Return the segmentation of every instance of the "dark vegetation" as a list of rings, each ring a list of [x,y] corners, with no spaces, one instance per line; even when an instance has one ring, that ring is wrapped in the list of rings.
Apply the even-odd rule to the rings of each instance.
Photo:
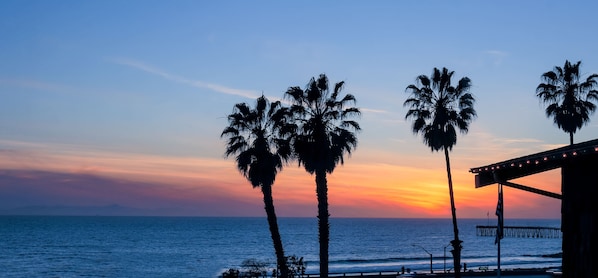
[[[331,88],[327,76],[322,74],[317,78],[312,78],[303,89],[297,86],[288,88],[284,96],[291,104],[287,108],[279,101],[271,102],[263,95],[256,100],[255,108],[245,103],[236,104],[228,119],[229,124],[220,135],[228,139],[225,153],[226,157],[235,156],[237,168],[255,188],[259,187],[262,191],[269,226],[277,260],[275,268],[268,272],[268,264],[252,259],[244,261],[241,269],[231,268],[223,273],[222,277],[267,277],[268,273],[274,277],[297,277],[305,273],[306,265],[302,258],[285,256],[276,218],[272,190],[276,175],[286,163],[295,160],[311,175],[315,174],[316,194],[318,205],[318,225],[320,249],[320,277],[328,277],[329,221],[327,175],[332,173],[338,164],[344,164],[344,154],[350,155],[357,145],[356,133],[362,129],[354,118],[360,116],[360,110],[353,106],[357,100],[352,94],[340,95],[345,82],[338,82]],[[457,142],[457,131],[463,134],[468,132],[470,124],[476,116],[474,95],[469,92],[472,84],[468,77],[460,78],[455,85],[452,81],[454,72],[444,68],[434,68],[430,76],[419,75],[413,84],[406,87],[409,96],[403,105],[408,108],[405,118],[412,120],[412,131],[416,134],[421,134],[424,142],[433,152],[442,150],[445,158],[454,238],[451,242],[454,261],[455,276],[460,277],[462,242],[459,237],[451,171],[449,153]],[[589,121],[598,101],[598,74],[592,74],[583,80],[579,70],[581,62],[573,64],[566,60],[564,67],[557,67],[541,76],[543,82],[536,88],[536,95],[546,106],[546,117],[553,117],[555,124],[569,135],[571,144],[573,144],[573,134]]]
[[[350,154],[357,145],[357,138],[355,132],[360,130],[359,124],[351,119],[360,115],[360,110],[352,106],[357,101],[352,94],[340,95],[344,82],[335,83],[334,89],[330,87],[327,76],[322,73],[318,79],[312,78],[307,85],[305,91],[298,87],[290,87],[284,96],[292,101],[291,111],[298,125],[297,133],[293,138],[293,147],[296,158],[309,174],[315,174],[316,190],[318,205],[318,223],[320,250],[320,277],[327,278],[328,274],[329,221],[327,175],[332,173],[337,165],[344,163],[344,153]]]
[[[270,264],[256,259],[246,259],[241,265],[241,269],[231,268],[221,274],[223,278],[229,278],[246,277],[251,278],[280,277],[280,268],[269,268]],[[303,277],[307,266],[307,262],[304,262],[303,257],[291,256],[285,258],[286,263],[285,264],[289,272],[289,277]]]
[[[452,252],[454,260],[455,277],[460,277],[461,264],[460,260],[462,247],[457,224],[456,209],[454,201],[453,187],[449,156],[449,152],[457,141],[457,129],[462,133],[467,133],[469,124],[476,116],[476,112],[473,106],[475,101],[474,96],[468,92],[471,87],[471,80],[466,77],[461,78],[455,87],[451,82],[454,72],[445,68],[441,70],[434,68],[431,76],[421,75],[417,77],[416,84],[409,85],[405,90],[411,95],[403,104],[409,108],[405,118],[413,120],[412,131],[416,134],[421,133],[425,144],[430,147],[432,151],[444,151],[448,181],[454,238],[451,242],[453,248]]]
[[[596,109],[596,103],[598,100],[598,74],[591,74],[587,78],[583,79],[580,73],[581,60],[576,63],[572,63],[567,60],[563,67],[555,66],[553,70],[545,73],[542,76],[543,83],[539,84],[536,90],[537,95],[546,106],[545,111],[547,117],[552,117],[555,124],[565,132],[569,134],[570,140],[570,144],[573,144],[573,136],[576,131],[589,122],[590,116]]]
[[[236,104],[233,111],[228,117],[229,125],[224,130],[220,136],[228,138],[226,156],[236,155],[237,168],[250,182],[254,188],[259,187],[262,191],[269,227],[280,271],[281,277],[288,277],[282,241],[278,228],[277,219],[272,194],[272,185],[278,172],[282,169],[283,163],[291,158],[290,136],[296,129],[290,117],[289,109],[285,107],[278,101],[271,103],[262,95],[256,100],[255,109],[244,103]]]

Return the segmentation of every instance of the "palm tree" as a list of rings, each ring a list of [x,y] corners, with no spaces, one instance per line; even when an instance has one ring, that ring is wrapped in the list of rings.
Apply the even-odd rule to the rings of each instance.
[[[425,144],[430,147],[432,151],[444,151],[447,171],[454,237],[451,243],[453,247],[454,266],[456,277],[460,277],[460,261],[462,242],[459,238],[458,231],[449,156],[449,152],[457,141],[456,128],[463,133],[467,133],[469,123],[477,116],[473,106],[475,98],[468,92],[471,86],[471,80],[466,77],[461,78],[456,87],[451,85],[451,79],[454,73],[445,68],[441,71],[435,67],[431,76],[421,75],[417,77],[416,84],[409,85],[405,90],[412,95],[404,102],[404,106],[408,106],[409,110],[406,115],[406,119],[413,119],[412,131],[416,134],[421,133]]]
[[[354,95],[348,94],[341,98],[339,96],[345,82],[336,83],[332,91],[330,91],[327,75],[321,74],[318,79],[312,78],[307,85],[305,91],[298,87],[290,87],[285,94],[285,98],[290,99],[292,103],[291,109],[298,124],[298,129],[293,141],[294,151],[300,165],[303,165],[306,171],[311,174],[315,173],[316,189],[318,204],[318,221],[320,252],[320,277],[328,277],[328,260],[329,224],[327,175],[332,173],[337,165],[345,163],[343,157],[345,153],[351,154],[352,150],[357,147],[357,138],[355,132],[360,130],[359,124],[350,118],[360,115],[360,110],[350,105],[356,102]]]
[[[592,74],[583,81],[579,71],[581,60],[574,64],[566,60],[563,68],[555,66],[553,71],[548,71],[541,76],[544,83],[539,84],[536,90],[537,95],[547,106],[545,110],[547,117],[553,117],[556,125],[561,129],[570,135],[570,144],[573,144],[573,139],[574,133],[590,120],[589,116],[596,110],[596,106],[593,102],[598,101],[598,74]]]
[[[281,277],[288,277],[289,273],[283,248],[281,237],[279,232],[272,194],[272,187],[277,173],[282,170],[283,163],[288,161],[292,156],[290,144],[290,136],[296,128],[290,117],[289,109],[282,106],[280,101],[270,103],[263,95],[257,99],[255,108],[251,108],[245,103],[236,104],[233,111],[228,117],[229,124],[223,131],[220,137],[227,137],[228,139],[225,153],[226,157],[236,155],[237,168],[251,183],[253,188],[261,187],[270,231],[277,259],[277,263],[280,270]]]

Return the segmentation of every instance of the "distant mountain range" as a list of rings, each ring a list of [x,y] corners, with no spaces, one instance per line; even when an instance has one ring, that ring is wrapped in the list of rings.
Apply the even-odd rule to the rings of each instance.
[[[116,204],[111,205],[101,206],[28,206],[11,209],[0,210],[0,215],[39,215],[62,216],[172,216],[179,215],[180,211],[176,208],[150,209],[143,209],[123,206]]]

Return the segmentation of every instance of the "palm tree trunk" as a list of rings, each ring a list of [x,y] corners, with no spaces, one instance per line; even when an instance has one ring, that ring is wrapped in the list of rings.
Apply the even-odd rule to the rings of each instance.
[[[456,211],[456,206],[455,208],[453,189],[451,172],[450,167],[449,153],[448,148],[444,147],[445,158],[446,162],[447,171],[449,187],[449,192],[451,205],[452,219],[454,234],[454,238],[451,242],[453,249],[451,252],[453,255],[454,267],[455,273],[455,277],[460,278],[461,276],[460,272],[461,268],[460,260],[461,258],[461,251],[462,247],[461,245],[462,241],[459,238],[458,233],[459,233],[457,224]]]
[[[265,210],[266,210],[269,227],[277,259],[277,264],[280,271],[280,277],[286,278],[289,277],[289,271],[286,262],[286,257],[285,257],[281,238],[278,227],[276,214],[275,211],[272,194],[272,189],[271,185],[263,185],[261,186],[264,197]]]
[[[320,278],[328,278],[328,270],[329,256],[328,252],[329,246],[329,223],[327,179],[325,170],[316,170],[316,189],[318,204],[318,225],[319,233],[320,255]]]
[[[570,138],[570,145],[573,145],[574,143],[574,139],[573,141],[574,135],[574,133],[573,132],[569,132]]]

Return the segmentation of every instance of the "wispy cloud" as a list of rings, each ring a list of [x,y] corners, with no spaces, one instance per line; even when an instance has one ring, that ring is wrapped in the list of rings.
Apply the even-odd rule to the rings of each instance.
[[[194,80],[170,73],[164,70],[139,61],[125,58],[114,58],[109,60],[117,64],[126,66],[159,76],[165,79],[178,83],[204,89],[208,89],[219,93],[244,97],[245,98],[253,99],[257,98],[260,94],[254,91],[248,90],[237,89],[198,80]]]
[[[534,144],[541,143],[544,141],[538,139],[532,138],[498,138],[495,140],[499,140],[503,142],[508,144],[523,143],[530,143]]]
[[[216,180],[223,176],[228,176],[232,163],[223,159],[162,156],[109,151],[91,148],[87,146],[46,143],[34,143],[4,140],[0,140],[0,169],[26,169],[72,173],[82,173],[106,176],[113,176],[124,177],[137,180],[148,180],[166,182],[176,179],[179,184],[192,184],[198,180]]]
[[[500,65],[506,57],[510,56],[509,55],[508,53],[503,51],[497,50],[486,50],[488,51],[484,51],[484,53],[492,57],[493,60],[495,65]]]
[[[376,109],[364,108],[360,108],[361,111],[367,113],[385,114],[388,114],[389,112],[385,110]]]
[[[93,175],[82,173],[70,173],[34,170],[0,170],[0,213],[36,214],[43,213],[57,214],[122,215],[183,215],[196,216],[246,215],[250,216],[259,215],[262,211],[257,193],[253,198],[241,199],[211,184],[199,180],[192,186],[174,186],[169,183],[150,181],[139,181]],[[219,204],[229,204],[225,207]]]
[[[479,131],[470,133],[466,136],[462,136],[458,144],[459,150],[456,155],[461,156],[460,159],[467,167],[472,167],[494,163],[505,160],[551,149],[562,146],[563,145],[553,145],[543,140],[534,138],[524,137],[502,137],[490,132]]]
[[[44,91],[65,92],[72,92],[76,90],[74,88],[62,85],[45,82],[36,80],[26,79],[8,79],[0,78],[0,85],[22,88],[40,90]]]
[[[508,56],[508,53],[503,51],[497,50],[488,50],[486,51],[485,52],[485,53],[495,56],[503,57]]]

